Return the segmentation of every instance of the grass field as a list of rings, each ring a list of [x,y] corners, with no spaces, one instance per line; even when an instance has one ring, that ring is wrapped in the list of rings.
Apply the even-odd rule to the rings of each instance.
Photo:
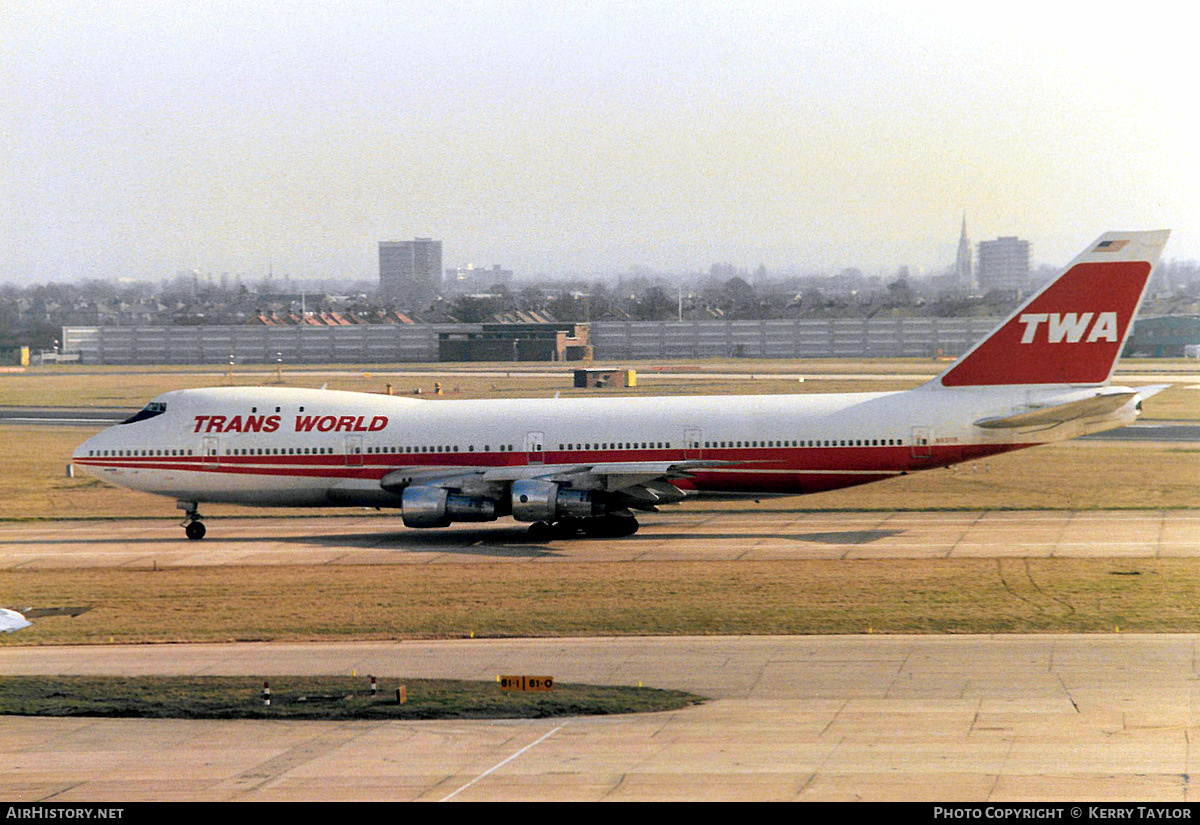
[[[498,683],[424,679],[405,680],[379,679],[377,696],[371,696],[368,677],[328,676],[273,676],[261,677],[188,676],[122,677],[82,676],[38,676],[0,677],[0,714],[15,715],[219,719],[308,719],[331,720],[366,719],[499,719],[594,715],[673,710],[703,701],[699,697],[680,691],[618,686],[597,686],[557,683],[551,692],[503,692]],[[264,681],[270,685],[270,706],[262,699]],[[403,684],[406,701],[400,702],[395,694]]]
[[[892,381],[843,379],[804,381],[771,377],[765,373],[758,377],[687,379],[665,373],[639,374],[638,388],[575,389],[570,369],[551,364],[538,372],[554,371],[554,375],[532,374],[522,369],[499,375],[463,375],[426,372],[419,375],[390,375],[364,367],[341,371],[285,372],[280,380],[271,372],[223,374],[219,372],[93,373],[34,373],[14,376],[0,375],[0,405],[15,406],[27,405],[137,409],[160,393],[179,389],[225,386],[278,386],[386,393],[390,384],[393,395],[420,396],[430,400],[455,399],[539,397],[608,394],[658,395],[731,394],[772,394],[806,392],[884,391],[911,388],[921,381],[902,378]],[[435,384],[442,384],[442,395],[434,395]]]
[[[1200,632],[1200,567],[1193,559],[1017,559],[567,563],[548,565],[475,564],[182,568],[162,570],[78,569],[5,572],[2,600],[17,592],[31,604],[93,604],[93,609],[77,617],[55,616],[36,619],[34,627],[4,640],[5,644],[37,644],[427,639],[432,638],[770,634],[1110,632]]]
[[[686,361],[625,364],[638,370],[639,387],[583,390],[572,387],[571,366],[556,364],[347,365],[283,371],[281,382],[269,366],[225,367],[92,367],[53,366],[33,368],[21,374],[0,374],[0,406],[105,407],[134,410],[165,391],[212,386],[286,386],[384,393],[390,383],[394,394],[449,399],[468,399],[494,397],[537,397],[605,394],[666,395],[705,395],[891,391],[915,387],[925,379],[912,377],[937,374],[946,364],[925,359],[872,359],[850,360],[817,359],[800,361]],[[1200,421],[1200,392],[1187,393],[1183,384],[1158,395],[1145,404],[1144,416],[1153,419]],[[1121,382],[1121,373],[1150,373],[1194,379],[1197,365],[1181,360],[1143,360],[1123,363],[1114,380]],[[677,372],[708,373],[714,377],[695,379],[678,377]],[[769,377],[777,373],[802,374],[807,380]],[[896,379],[852,378],[856,374],[876,376],[894,374]],[[435,383],[442,384],[443,395],[432,396]],[[398,370],[421,373],[417,375],[391,375]],[[1154,383],[1138,379],[1134,384]]]

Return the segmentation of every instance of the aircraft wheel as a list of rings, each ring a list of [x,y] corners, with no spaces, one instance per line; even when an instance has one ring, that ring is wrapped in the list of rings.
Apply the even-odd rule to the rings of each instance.
[[[614,516],[610,518],[612,531],[611,535],[615,537],[622,537],[632,535],[639,529],[639,524],[635,517],[622,517]]]
[[[555,536],[562,538],[573,538],[577,536],[583,528],[581,525],[582,519],[574,517],[568,517],[555,522],[552,529]]]
[[[603,538],[612,538],[628,536],[637,532],[639,526],[636,518],[625,516],[617,516],[609,515],[585,520],[583,528],[586,534],[592,537]]]
[[[193,541],[203,539],[206,533],[205,525],[199,521],[191,521],[185,527],[185,533],[188,539]]]
[[[551,539],[553,535],[553,528],[549,523],[540,521],[531,523],[528,529],[528,538],[533,541],[547,541]]]

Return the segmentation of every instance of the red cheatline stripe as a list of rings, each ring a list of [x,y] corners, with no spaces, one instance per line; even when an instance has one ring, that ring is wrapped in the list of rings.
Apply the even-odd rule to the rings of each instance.
[[[278,456],[88,457],[75,459],[82,466],[110,469],[146,469],[229,474],[345,478],[379,478],[394,470],[443,466],[448,472],[474,467],[524,466],[524,453],[405,454],[366,454],[357,456],[363,463],[347,464],[345,455],[315,456]],[[958,457],[964,449],[976,458],[1030,446],[1026,444],[929,446],[929,458],[914,458],[910,447],[846,447],[709,449],[702,452],[704,459],[743,462],[761,462],[760,466],[716,467],[692,471],[693,475],[735,474],[766,477],[793,475],[878,475],[882,477]],[[545,464],[570,464],[645,461],[683,461],[679,451],[546,452]]]

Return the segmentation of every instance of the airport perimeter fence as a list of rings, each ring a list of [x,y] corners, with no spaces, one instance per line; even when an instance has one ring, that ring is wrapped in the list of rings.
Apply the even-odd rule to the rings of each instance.
[[[999,323],[999,318],[913,318],[909,319],[862,319],[648,322],[591,322],[590,333],[597,360],[640,360],[706,358],[928,357],[960,355]],[[437,362],[439,334],[481,332],[481,324],[435,324],[270,327],[242,326],[63,327],[63,352],[78,353],[83,364],[229,364],[277,364],[396,363]]]

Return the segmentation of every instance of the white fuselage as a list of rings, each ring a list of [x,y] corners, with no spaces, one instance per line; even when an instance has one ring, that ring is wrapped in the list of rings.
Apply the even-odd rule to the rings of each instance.
[[[1137,417],[1133,400],[1112,413],[1046,427],[995,430],[978,427],[974,421],[1088,394],[1096,388],[1055,387],[940,388],[883,393],[490,400],[424,400],[351,392],[256,387],[185,390],[160,395],[140,419],[108,428],[81,445],[73,459],[88,472],[115,484],[189,502],[224,502],[271,506],[399,506],[400,496],[381,487],[380,480],[399,469],[427,475],[455,468],[600,465],[618,462],[705,460],[719,462],[673,482],[683,490],[719,494],[799,494],[839,488],[1121,426]]]

